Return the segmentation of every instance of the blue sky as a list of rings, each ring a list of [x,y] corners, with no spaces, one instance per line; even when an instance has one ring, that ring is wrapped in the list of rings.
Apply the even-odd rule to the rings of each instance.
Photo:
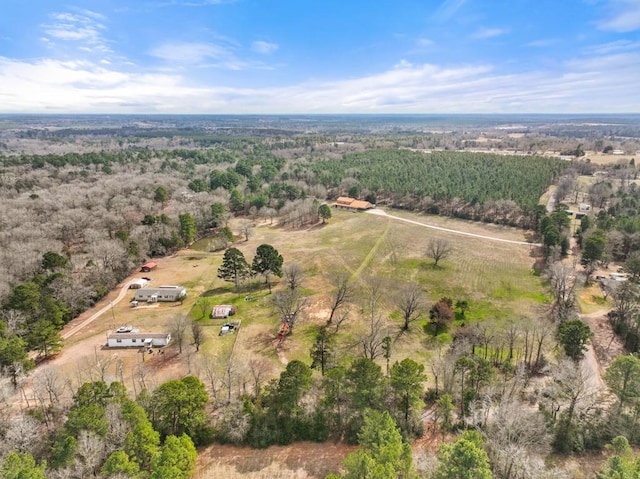
[[[523,113],[640,112],[640,0],[127,0],[61,1],[53,0],[3,0],[3,14],[0,18],[0,112],[13,113]]]

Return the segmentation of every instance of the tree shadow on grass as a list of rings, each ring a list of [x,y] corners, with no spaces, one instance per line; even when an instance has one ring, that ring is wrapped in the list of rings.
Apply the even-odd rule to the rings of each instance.
[[[268,332],[264,332],[256,335],[248,340],[248,344],[257,352],[273,351],[275,348],[274,344],[277,339],[275,333]]]
[[[226,287],[220,287],[209,290],[208,290],[199,295],[200,298],[206,298],[218,295],[230,293],[233,293],[233,291]]]

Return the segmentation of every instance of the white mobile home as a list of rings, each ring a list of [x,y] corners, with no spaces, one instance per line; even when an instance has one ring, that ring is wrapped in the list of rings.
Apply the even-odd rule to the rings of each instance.
[[[116,332],[108,335],[107,340],[107,346],[115,348],[142,347],[163,347],[168,345],[171,339],[171,334],[169,333],[132,332],[120,333]]]
[[[142,288],[136,291],[134,299],[135,301],[154,302],[168,302],[179,301],[185,298],[186,294],[186,289],[179,286],[162,286],[155,288]]]

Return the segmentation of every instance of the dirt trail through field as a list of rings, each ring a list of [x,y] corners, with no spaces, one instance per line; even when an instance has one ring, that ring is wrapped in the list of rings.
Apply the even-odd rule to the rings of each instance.
[[[127,295],[129,287],[130,282],[126,282],[122,287],[117,297],[109,302],[99,310],[86,319],[73,326],[60,334],[63,339],[67,339],[75,334],[94,321],[110,309],[117,304]]]
[[[380,209],[373,209],[365,211],[367,213],[394,219],[408,223],[424,227],[446,232],[494,241],[515,244],[531,246],[540,246],[540,244],[523,241],[510,240],[496,237],[478,234],[447,228],[437,226],[419,222],[392,215]]]
[[[376,241],[374,245],[369,252],[356,271],[352,272],[351,279],[352,281],[358,278],[367,266],[369,266],[383,243],[383,242],[389,231],[391,222],[387,221],[387,226],[383,232]]]
[[[583,370],[587,376],[590,388],[593,392],[606,390],[606,386],[602,378],[606,368],[618,355],[625,353],[624,345],[620,339],[613,331],[607,317],[608,309],[604,309],[588,314],[580,314],[579,316],[590,328],[594,334],[592,341],[587,350],[582,361],[582,366]]]

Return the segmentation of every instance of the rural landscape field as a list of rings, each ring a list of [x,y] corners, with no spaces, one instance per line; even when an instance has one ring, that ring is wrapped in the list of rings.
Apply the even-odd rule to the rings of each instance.
[[[638,303],[637,172],[633,158],[613,159],[612,149],[640,149],[640,141],[620,140],[610,146],[585,139],[600,129],[585,119],[579,143],[558,133],[537,151],[524,151],[550,123],[537,119],[518,134],[482,122],[465,126],[470,137],[518,140],[523,146],[489,151],[435,147],[457,136],[451,133],[349,133],[305,134],[296,120],[264,117],[281,128],[277,142],[250,123],[218,130],[232,119],[211,117],[207,128],[185,116],[140,127],[140,117],[122,118],[117,132],[107,118],[7,118],[2,119],[2,274],[3,454],[5,471],[26,471],[34,477],[176,477],[283,478],[366,477],[370,468],[374,477],[455,477],[455,464],[464,458],[469,477],[601,477],[634,460],[636,380],[640,383],[639,337],[635,324]],[[639,127],[624,117],[626,130]],[[504,124],[525,121],[505,116]],[[555,118],[560,133],[566,120]]]
[[[0,479],[640,479],[640,0],[586,0],[490,2],[453,0],[387,2],[216,0],[35,0],[4,2],[0,22]]]

